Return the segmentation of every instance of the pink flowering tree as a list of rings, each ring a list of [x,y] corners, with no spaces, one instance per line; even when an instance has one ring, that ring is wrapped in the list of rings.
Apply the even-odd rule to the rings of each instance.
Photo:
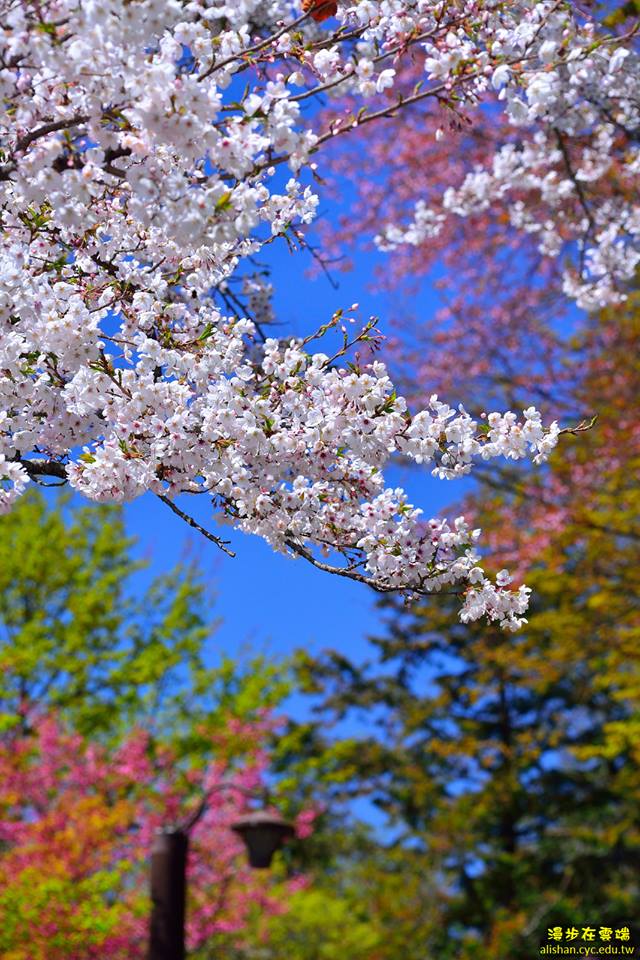
[[[380,273],[380,285],[412,293],[418,281],[427,276],[439,292],[443,306],[432,316],[407,316],[408,306],[395,317],[394,375],[416,402],[433,391],[456,394],[464,383],[474,402],[518,405],[528,398],[547,410],[576,412],[573,397],[581,349],[570,336],[584,314],[624,300],[638,264],[637,219],[638,83],[637,35],[631,18],[620,17],[616,35],[597,20],[611,4],[575,3],[557,6],[558,19],[539,50],[544,67],[530,84],[525,77],[529,65],[504,63],[493,70],[490,84],[476,110],[467,103],[428,99],[367,132],[365,140],[339,141],[331,154],[331,168],[354,183],[358,201],[339,224],[322,223],[326,255],[344,254],[345,248],[365,240],[389,254]],[[438,74],[453,64],[464,65],[459,34],[448,36],[426,68]],[[425,63],[415,58],[399,67],[397,81],[406,99],[423,79]],[[593,39],[592,56],[582,59],[574,46],[569,20],[573,12]],[[325,111],[328,124],[353,112],[354,100],[348,98]],[[504,43],[504,35],[496,34],[496,46]],[[521,23],[521,37],[532,26]]]
[[[148,860],[155,828],[187,819],[203,798],[209,800],[206,812],[193,829],[189,864],[188,943],[194,957],[209,944],[241,942],[246,925],[256,909],[268,914],[285,909],[287,897],[304,882],[302,878],[285,879],[248,868],[242,846],[229,826],[247,807],[247,794],[262,790],[269,759],[263,745],[272,725],[266,717],[262,725],[233,722],[211,747],[214,758],[204,770],[179,762],[171,750],[152,745],[145,732],[133,732],[119,747],[107,749],[66,729],[54,715],[42,715],[29,735],[11,734],[0,743],[0,954],[7,960],[83,960],[108,957],[112,960],[144,960],[148,934]],[[311,829],[308,811],[300,816],[300,834]],[[232,759],[241,747],[243,762]]]
[[[437,236],[451,218],[465,218],[526,187],[513,223],[554,258],[579,248],[578,266],[562,267],[564,289],[582,305],[611,301],[635,268],[638,215],[622,188],[587,215],[579,184],[617,170],[627,183],[636,164],[637,69],[628,38],[601,34],[575,5],[559,0],[437,2],[425,0],[316,4],[269,0],[231,2],[28,0],[10,5],[0,30],[1,136],[2,252],[0,394],[1,507],[7,510],[31,480],[54,477],[94,500],[129,500],[150,491],[221,547],[228,544],[188,516],[175,499],[183,492],[208,497],[218,520],[262,537],[276,549],[381,590],[418,594],[447,589],[462,594],[461,618],[486,617],[516,629],[527,606],[527,589],[511,591],[485,577],[476,548],[477,534],[463,521],[425,520],[401,490],[385,487],[383,469],[399,453],[450,480],[493,458],[545,460],[561,432],[555,422],[545,428],[535,407],[476,418],[428,393],[424,409],[412,413],[381,362],[357,356],[360,344],[379,344],[373,323],[352,334],[340,311],[304,339],[279,341],[265,333],[265,289],[251,271],[251,257],[280,237],[299,247],[319,202],[314,180],[326,143],[421,104],[432,103],[450,115],[474,117],[489,103],[514,130],[536,125],[536,137],[488,150],[484,164],[439,197],[417,202],[407,224],[386,225],[380,236],[388,248]],[[355,96],[358,109],[326,121],[313,107],[320,95]],[[421,81],[407,92],[404,77],[417,63]],[[574,144],[583,134],[591,145],[574,157]]]

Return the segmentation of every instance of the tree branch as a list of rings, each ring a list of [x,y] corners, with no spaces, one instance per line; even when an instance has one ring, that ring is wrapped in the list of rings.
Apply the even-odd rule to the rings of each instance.
[[[224,541],[203,527],[192,517],[183,511],[170,499],[166,496],[161,494],[157,494],[158,498],[171,510],[191,527],[200,533],[217,546],[226,554],[231,557],[235,557],[235,553],[227,547],[228,541]]]
[[[67,481],[66,465],[58,461],[41,459],[31,460],[19,459],[18,461],[32,479],[37,477],[48,476],[53,477]]]

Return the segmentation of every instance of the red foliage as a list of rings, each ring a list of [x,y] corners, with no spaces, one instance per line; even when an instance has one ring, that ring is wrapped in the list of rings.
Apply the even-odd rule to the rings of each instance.
[[[338,6],[336,2],[332,2],[332,0],[303,0],[302,5],[303,12],[311,12],[312,19],[317,22],[321,22],[333,16],[337,13]]]
[[[193,829],[189,863],[189,903],[188,942],[196,950],[223,933],[240,937],[256,903],[262,911],[281,912],[292,883],[276,885],[269,876],[246,866],[244,849],[229,825],[247,808],[247,792],[260,788],[269,759],[263,746],[269,723],[229,731],[213,749],[218,757],[203,770],[185,764],[170,748],[153,748],[146,732],[138,730],[116,749],[107,749],[64,729],[54,717],[42,717],[31,734],[7,737],[0,745],[0,950],[3,960],[86,960],[89,956],[115,960],[142,960],[146,955],[148,905],[148,859],[154,832],[159,826],[183,821],[204,796],[208,801],[206,813]],[[244,758],[240,765],[230,760],[230,741],[243,741]]]

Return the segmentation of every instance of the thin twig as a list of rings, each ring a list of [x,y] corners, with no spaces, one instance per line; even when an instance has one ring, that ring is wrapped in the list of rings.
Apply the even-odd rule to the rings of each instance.
[[[310,563],[315,567],[325,572],[336,574],[343,577],[363,583],[382,593],[393,592],[396,588],[391,587],[385,588],[376,583],[373,579],[349,569],[337,567],[325,563],[315,558],[311,552],[290,537],[286,537],[284,543],[290,550]]]
[[[191,527],[199,532],[209,540],[214,543],[226,554],[231,557],[235,557],[235,553],[229,549],[226,544],[230,541],[225,541],[208,531],[203,527],[192,517],[180,509],[171,499],[166,496],[161,494],[157,494],[158,498]]]
[[[275,42],[288,31],[295,28],[300,25],[311,16],[311,12],[306,12],[295,20],[284,25],[279,31],[260,42],[233,55],[218,63],[214,60],[206,71],[198,76],[198,83],[207,78],[214,72],[221,69],[235,61],[241,60],[248,55],[255,53]]]
[[[589,420],[584,419],[579,424],[574,427],[567,427],[563,428],[559,431],[559,435],[569,434],[574,435],[590,430],[594,427],[598,419],[598,415],[596,414]]]
[[[576,191],[578,199],[587,219],[591,231],[595,233],[596,229],[596,225],[591,211],[582,185],[578,179],[572,165],[570,155],[561,132],[558,128],[554,128],[554,130],[559,149],[562,155],[565,168],[568,175]]]

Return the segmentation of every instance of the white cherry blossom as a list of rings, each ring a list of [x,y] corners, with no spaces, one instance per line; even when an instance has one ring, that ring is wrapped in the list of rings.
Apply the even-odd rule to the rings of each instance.
[[[175,499],[182,492],[209,498],[216,519],[262,537],[278,550],[381,590],[427,593],[445,588],[462,594],[462,619],[490,618],[513,630],[522,622],[529,591],[485,578],[477,547],[479,533],[463,520],[426,519],[399,489],[386,487],[382,471],[394,456],[407,457],[446,480],[467,474],[478,461],[499,457],[544,461],[561,433],[556,423],[544,428],[535,409],[490,414],[481,421],[433,396],[426,410],[412,414],[394,389],[383,363],[359,361],[353,350],[378,336],[370,323],[329,357],[322,334],[342,325],[337,313],[316,337],[278,341],[268,336],[272,312],[269,281],[255,271],[254,254],[283,236],[298,247],[320,201],[310,174],[325,141],[431,95],[475,108],[493,87],[500,88],[506,111],[548,124],[517,156],[501,151],[493,165],[444,198],[441,210],[418,209],[410,243],[527,178],[556,210],[575,181],[548,182],[552,124],[568,135],[586,119],[600,132],[575,175],[587,183],[609,169],[594,144],[607,148],[616,125],[636,122],[630,78],[636,61],[613,47],[594,47],[591,28],[574,20],[568,4],[380,0],[339,4],[339,29],[333,35],[287,0],[20,0],[9,0],[0,17],[0,187],[0,511],[10,508],[30,480],[55,477],[95,501],[125,501],[152,492],[199,530]],[[640,221],[613,198],[595,214],[585,257],[589,277],[567,276],[579,300],[611,292],[637,261],[633,245]],[[304,101],[348,92],[365,98],[362,112],[326,130]],[[393,99],[403,56],[422,56],[428,81],[411,99]],[[600,97],[621,103],[608,121],[585,94],[593,70],[598,70]],[[514,217],[548,244],[550,233],[514,208]],[[388,243],[404,239],[397,226]],[[226,550],[221,538],[202,531]]]

